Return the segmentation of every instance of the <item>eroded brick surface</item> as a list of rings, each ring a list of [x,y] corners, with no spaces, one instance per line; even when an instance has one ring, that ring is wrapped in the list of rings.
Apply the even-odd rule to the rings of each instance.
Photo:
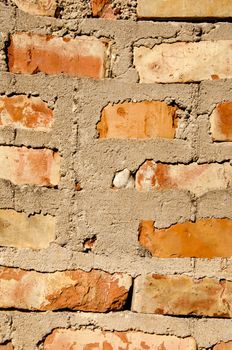
[[[7,246],[21,248],[27,248],[38,249],[47,248],[49,245],[49,243],[55,240],[55,218],[49,215],[39,215],[41,214],[30,216],[29,217],[24,213],[20,213],[13,210],[0,209],[0,246]]]
[[[147,334],[140,332],[112,332],[97,330],[91,330],[85,329],[81,330],[63,329],[56,329],[46,339],[44,345],[44,350],[62,350],[60,349],[73,350],[102,349],[109,350],[133,350],[138,349],[155,350],[159,350],[163,349],[168,350],[196,350],[196,345],[194,339],[190,337],[183,339],[172,336],[163,336],[152,334]]]
[[[31,0],[13,0],[13,2],[17,5],[19,9],[28,13],[32,15],[49,16],[55,16],[55,13],[57,8],[57,4],[56,0],[35,0],[37,1]]]
[[[217,105],[210,117],[211,127],[211,131],[213,140],[218,141],[232,141],[232,102],[225,102]]]
[[[138,0],[138,5],[137,12],[139,17],[146,18],[179,18],[183,17],[188,18],[201,17],[232,17],[232,4],[230,0],[215,0],[213,1],[209,0],[199,1],[196,7],[196,2],[193,0],[155,0]]]
[[[91,5],[93,17],[99,17],[109,19],[116,19],[116,15],[114,13],[110,0],[91,0]]]
[[[220,281],[216,279],[210,278],[194,279],[187,276],[169,276],[150,274],[152,275],[143,276],[136,278],[133,297],[132,310],[138,312],[171,315],[192,315],[214,317],[232,317],[232,281]]]
[[[0,268],[0,308],[16,308],[30,310],[51,310],[68,309],[86,311],[101,312],[122,310],[128,297],[128,292],[131,285],[131,277],[120,273],[111,274],[98,270],[92,270],[88,272],[80,270],[50,273],[42,273],[11,268]]]
[[[100,122],[97,124],[97,128],[100,138],[136,139],[157,138],[164,138],[173,139],[175,136],[175,131],[178,124],[178,119],[176,113],[177,109],[176,107],[168,106],[165,102],[155,101],[146,101],[142,102],[130,102],[120,103],[112,105],[110,104],[103,109]]]
[[[142,246],[150,251],[153,256],[164,258],[171,258],[194,257],[198,258],[231,257],[232,255],[232,220],[228,219],[216,219],[212,218],[210,219],[202,219],[195,222],[188,222],[173,225],[166,229],[157,229],[154,227],[155,223],[154,221],[141,221],[139,229],[139,241]]]
[[[2,345],[0,345],[0,350],[14,350],[14,348],[12,344],[12,343],[9,342],[9,343]]]
[[[159,82],[163,83],[186,82],[196,82],[204,80],[227,79],[232,78],[232,49],[231,40],[219,40],[217,41],[205,41],[194,43],[181,42],[168,44],[164,43],[160,45],[156,45],[152,49],[144,47],[138,47],[134,49],[134,63],[139,75],[141,83],[152,83]]]
[[[60,157],[58,153],[48,149],[31,149],[24,147],[16,147],[0,146],[0,161],[1,165],[0,170],[0,178],[3,179],[10,180],[12,183],[20,185],[25,184],[34,184],[42,186],[54,186],[58,185],[60,178],[59,171],[60,173]]]
[[[39,72],[43,72],[47,74],[57,74],[64,73],[72,76],[89,77],[97,79],[100,79],[104,77],[105,71],[104,67],[106,55],[106,43],[100,40],[90,36],[82,36],[75,39],[58,37],[50,35],[46,36],[27,33],[19,33],[11,35],[11,42],[8,50],[9,68],[10,72],[17,73],[25,73],[34,74]]]
[[[53,112],[47,105],[47,104],[37,97],[28,97],[23,95],[10,96],[12,97],[4,96],[0,96],[0,125],[4,126],[11,125],[16,128],[30,128],[43,131],[48,131],[52,124],[53,120]]]
[[[214,346],[213,350],[232,350],[232,341],[228,341],[230,342],[221,342],[215,346]]]
[[[151,160],[149,160],[142,164],[136,173],[135,180],[135,186],[138,191],[144,191],[170,189],[175,189],[186,190],[191,192],[198,196],[202,195],[209,191],[226,189],[232,185],[232,168],[229,163],[219,164],[215,163],[207,164],[200,164],[194,163],[186,165],[183,164],[173,165],[157,163]]]

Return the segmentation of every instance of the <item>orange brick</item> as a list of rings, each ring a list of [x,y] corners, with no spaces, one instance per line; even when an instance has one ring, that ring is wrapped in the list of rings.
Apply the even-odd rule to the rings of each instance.
[[[0,125],[4,126],[11,125],[16,128],[30,128],[42,131],[48,131],[52,124],[53,120],[53,112],[47,105],[47,104],[37,97],[28,97],[24,95],[19,95],[10,97],[4,96],[0,96]]]
[[[213,140],[218,141],[232,141],[232,102],[226,102],[224,103],[219,103],[214,110],[210,118],[211,126],[211,131],[213,139]]]
[[[34,271],[27,271],[14,268],[2,268],[0,270],[0,307],[5,309],[8,308],[16,308],[28,310],[51,310],[68,309],[84,311],[103,312],[119,310],[123,309],[128,296],[128,292],[131,285],[131,277],[120,273],[111,274],[98,270],[92,270],[88,272],[80,270],[49,273],[41,273]]]
[[[215,346],[214,346],[213,350],[232,350],[232,341],[228,341],[230,342],[221,342]]]
[[[14,350],[12,343],[9,342],[9,343],[2,345],[0,345],[0,350]]]
[[[161,258],[173,258],[194,257],[199,258],[232,257],[232,220],[226,219],[216,219],[212,218],[210,219],[202,219],[195,222],[188,222],[173,225],[166,229],[156,229],[154,226],[154,221],[141,221],[139,229],[139,241],[141,245],[152,253],[152,255]]]
[[[105,62],[107,46],[106,43],[93,37],[83,36],[74,39],[58,37],[50,35],[46,35],[48,36],[26,33],[19,33],[11,35],[10,47],[8,48],[9,70],[14,73],[25,73],[34,74],[39,72],[43,72],[47,74],[59,74],[64,73],[68,75],[82,77],[89,77],[97,79],[103,78],[105,73]]]
[[[81,329],[83,330],[61,329],[56,329],[45,339],[44,350],[57,350],[68,349],[77,350],[98,349],[113,350],[111,349],[130,350],[140,349],[153,350],[159,350],[163,349],[168,350],[196,350],[196,344],[194,338],[188,337],[183,339],[173,336],[167,336],[151,334],[147,334],[140,332],[113,332],[97,330]]]
[[[27,184],[34,184],[42,186],[54,186],[58,185],[60,178],[59,172],[60,170],[60,157],[58,153],[48,149],[31,149],[24,147],[16,147],[0,146],[0,161],[1,165],[0,170],[0,178],[3,179],[9,180],[13,183],[18,185]]]
[[[136,139],[157,138],[164,138],[173,139],[175,136],[175,131],[178,123],[178,119],[176,114],[177,108],[170,106],[163,102],[157,101],[145,101],[143,102],[130,102],[120,103],[112,105],[110,104],[103,109],[100,122],[98,123],[97,128],[100,138]]]
[[[222,281],[212,278],[193,279],[193,278],[186,276],[168,276],[151,274],[149,275],[137,277],[135,280],[132,306],[132,310],[136,312],[170,315],[191,315],[213,317],[219,317],[232,318],[232,281]]]

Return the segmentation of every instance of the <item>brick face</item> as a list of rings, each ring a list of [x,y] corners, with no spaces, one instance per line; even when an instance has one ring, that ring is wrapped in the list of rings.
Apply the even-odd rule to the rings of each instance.
[[[84,311],[103,312],[121,310],[124,306],[127,299],[129,289],[131,285],[131,277],[119,273],[111,274],[98,270],[92,270],[88,273],[81,270],[50,273],[42,273],[11,268],[0,268],[0,308],[16,308],[28,310],[51,310],[68,309]]]
[[[63,73],[71,76],[88,77],[98,79],[103,78],[105,73],[104,70],[106,54],[106,44],[100,40],[92,37],[83,36],[75,39],[58,37],[50,35],[46,36],[28,33],[17,33],[12,35],[10,45],[8,49],[9,69],[11,73],[23,73],[34,74],[39,72],[43,72],[47,74],[59,74]]]
[[[232,220],[226,219],[211,219],[202,219],[195,222],[188,222],[173,225],[166,229],[157,229],[154,227],[155,223],[154,221],[141,221],[139,229],[139,241],[142,246],[150,251],[152,255],[161,258],[173,258],[194,257],[199,258],[232,257]]]
[[[0,146],[0,160],[1,164],[0,171],[0,178],[3,179],[10,180],[14,184],[20,185],[25,184],[33,184],[41,186],[55,186],[59,184],[60,177],[59,173],[60,169],[60,157],[58,153],[48,149],[31,149],[24,147],[14,147]]]
[[[232,341],[228,341],[230,342],[221,342],[215,346],[214,345],[213,350],[231,350],[232,348]]]
[[[55,234],[55,218],[49,215],[38,215],[28,216],[23,213],[19,213],[13,210],[7,209],[0,209],[0,246],[7,246],[19,248],[27,248],[38,249],[47,248],[50,242],[54,241],[56,237]]]
[[[153,350],[159,350],[163,349],[170,350],[196,350],[196,345],[194,339],[190,337],[183,339],[172,336],[161,336],[153,334],[147,334],[140,332],[113,332],[97,330],[88,330],[56,329],[45,339],[44,350],[55,350],[68,349],[73,350],[102,349],[109,350],[113,349],[128,350],[140,349]]]
[[[191,315],[213,317],[231,317],[232,295],[232,282],[228,281],[221,281],[211,278],[194,279],[187,276],[168,276],[152,274],[150,275],[138,277],[135,281],[134,293],[132,306],[132,310],[136,312],[170,315]]]
[[[6,343],[8,344],[0,345],[0,350],[14,350],[13,345],[10,343]]]
[[[28,13],[32,15],[47,16],[55,16],[55,13],[57,8],[57,4],[55,0],[39,0],[35,1],[31,0],[13,0],[13,2],[17,5],[19,9]]]
[[[211,132],[213,140],[218,141],[232,141],[232,102],[226,102],[218,104],[217,105],[210,117],[211,128]]]
[[[35,129],[41,131],[48,131],[52,124],[53,120],[53,112],[47,105],[47,104],[37,97],[28,97],[24,95],[18,95],[9,97],[5,96],[0,96],[0,125],[4,126],[11,125],[16,128],[24,128]]]
[[[205,41],[194,43],[181,42],[177,43],[156,45],[151,49],[142,46],[134,49],[134,63],[139,75],[141,83],[173,83],[178,82],[182,83],[189,82],[196,82],[205,80],[226,79],[232,78],[232,59],[231,53],[232,51],[231,40],[220,40],[216,41]],[[222,51],[224,54],[220,55]]]
[[[175,136],[175,131],[178,124],[178,119],[176,114],[177,108],[170,106],[163,102],[157,101],[145,101],[136,103],[130,102],[120,103],[106,106],[102,111],[101,120],[97,125],[97,128],[100,138],[132,139],[162,138],[173,139]]]
[[[207,17],[214,18],[218,17],[225,18],[232,17],[232,5],[230,1],[226,0],[214,0],[213,2],[209,0],[205,0],[197,3],[193,0],[156,0],[155,2],[152,0],[138,0],[138,7],[137,12],[139,17],[146,18],[198,18]]]

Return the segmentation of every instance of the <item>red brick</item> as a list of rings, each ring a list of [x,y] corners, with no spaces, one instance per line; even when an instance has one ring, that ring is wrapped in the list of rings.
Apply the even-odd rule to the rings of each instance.
[[[46,16],[50,16],[54,17],[56,12],[57,6],[56,0],[35,0],[37,1],[29,0],[13,0],[16,5],[17,5],[19,9],[32,15]]]
[[[163,138],[173,139],[175,136],[175,131],[178,123],[178,119],[176,113],[177,109],[176,107],[168,106],[165,102],[155,101],[144,101],[142,102],[128,102],[113,104],[115,105],[110,104],[103,108],[100,122],[97,124],[97,128],[100,138],[134,139]]]
[[[188,222],[173,225],[166,229],[157,229],[154,227],[155,221],[141,221],[139,229],[139,241],[142,246],[151,252],[153,256],[161,258],[173,258],[194,257],[199,258],[232,257],[232,220],[226,219],[217,219],[212,218],[208,219],[202,219],[195,222]]]
[[[48,131],[52,124],[53,120],[53,112],[47,105],[47,104],[37,97],[28,97],[24,95],[18,95],[9,97],[5,96],[0,96],[0,125],[4,126],[7,125],[11,125],[16,128],[30,128],[42,131]]]
[[[58,153],[48,149],[31,149],[24,147],[16,147],[0,146],[0,161],[1,165],[0,170],[0,178],[3,179],[9,180],[13,183],[18,185],[27,184],[33,184],[43,186],[54,186],[58,185],[60,178],[59,172],[60,170],[60,157]]]
[[[91,5],[93,17],[99,17],[109,19],[116,19],[116,15],[114,13],[110,0],[91,0]]]
[[[232,102],[226,102],[224,103],[219,103],[214,110],[210,118],[211,126],[211,131],[213,139],[213,140],[218,141],[232,141]]]
[[[93,270],[86,272],[81,270],[47,273],[41,273],[34,271],[27,271],[14,268],[2,268],[0,270],[0,308],[12,308],[30,310],[41,310],[39,311],[49,310],[70,309],[74,310],[98,312],[105,312],[109,311],[122,310],[126,302],[131,284],[131,277],[120,273],[111,274],[98,270]]]
[[[132,310],[136,312],[170,315],[191,315],[213,317],[219,317],[232,318],[232,281],[222,281],[212,278],[193,279],[193,278],[186,276],[168,276],[151,274],[149,275],[137,277],[135,280],[132,305]]]
[[[172,336],[167,336],[128,331],[129,332],[113,332],[97,330],[81,329],[83,330],[61,329],[56,329],[45,339],[44,350],[60,350],[64,349],[69,350],[88,350],[92,349],[115,350],[119,349],[122,350],[133,350],[137,349],[152,350],[196,350],[196,344],[194,338],[188,337],[183,339]]]
[[[209,191],[216,190],[224,190],[232,186],[232,167],[229,163],[219,164],[201,164],[193,163],[186,165],[182,164],[172,165],[168,164],[156,163],[152,160],[148,160],[142,164],[136,173],[135,182],[135,186],[138,191],[145,191],[143,192],[154,190],[173,189],[186,190],[191,192],[198,196],[200,196]]]
[[[228,341],[230,342],[221,342],[215,346],[214,346],[213,350],[232,350],[232,341]]]
[[[106,43],[93,37],[86,36],[82,36],[74,39],[58,37],[50,35],[41,35],[26,33],[19,33],[11,35],[10,45],[8,49],[9,68],[10,72],[17,73],[25,73],[34,74],[39,72],[43,72],[47,74],[57,74],[64,73],[68,75],[82,77],[89,77],[97,79],[103,78],[105,73],[104,69],[107,47]]]

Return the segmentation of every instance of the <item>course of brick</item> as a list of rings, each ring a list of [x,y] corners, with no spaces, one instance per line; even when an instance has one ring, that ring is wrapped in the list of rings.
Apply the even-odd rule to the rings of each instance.
[[[222,0],[0,0],[0,350],[232,350],[232,85],[232,1]]]

